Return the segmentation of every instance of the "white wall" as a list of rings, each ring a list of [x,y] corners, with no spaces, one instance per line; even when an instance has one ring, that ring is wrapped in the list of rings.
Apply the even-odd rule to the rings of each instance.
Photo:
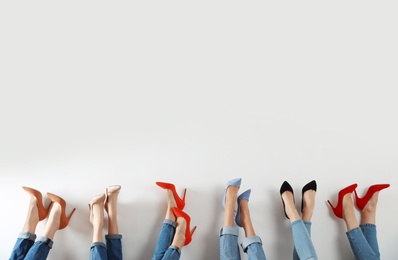
[[[242,190],[252,188],[250,204],[255,229],[262,238],[267,259],[290,259],[292,247],[291,232],[283,211],[278,189],[285,179],[295,187],[297,207],[301,204],[300,187],[314,178],[318,183],[316,210],[313,219],[313,239],[320,259],[354,259],[345,236],[343,222],[332,215],[325,202],[329,198],[336,204],[338,190],[356,181],[361,194],[373,183],[391,183],[391,188],[381,192],[378,208],[378,235],[383,259],[398,259],[396,245],[398,226],[396,222],[398,186],[397,62],[397,5],[382,3],[269,3],[201,2],[91,3],[42,3],[1,2],[0,7],[1,46],[0,51],[0,172],[2,188],[0,258],[7,259],[24,221],[29,197],[20,187],[24,185],[59,194],[68,201],[68,213],[75,206],[77,210],[68,228],[56,234],[54,247],[48,259],[88,259],[92,228],[89,222],[88,201],[111,184],[121,184],[119,221],[122,233],[125,259],[151,259],[165,209],[165,192],[155,185],[156,181],[174,182],[178,189],[188,188],[186,210],[198,228],[190,245],[183,249],[182,259],[217,259],[219,254],[219,230],[222,225],[223,211],[220,205],[226,181],[236,177],[243,177]],[[39,223],[37,234],[42,233],[44,221]]]

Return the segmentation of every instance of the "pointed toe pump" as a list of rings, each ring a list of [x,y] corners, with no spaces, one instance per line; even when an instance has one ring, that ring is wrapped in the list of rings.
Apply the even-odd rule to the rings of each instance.
[[[313,190],[316,192],[317,190],[317,184],[315,180],[312,180],[312,181],[306,184],[302,189],[302,195],[301,210],[302,213],[304,205],[303,200],[304,194],[306,191]]]
[[[173,195],[177,205],[177,209],[178,208],[182,210],[184,209],[185,205],[186,189],[184,189],[183,198],[181,199],[177,193],[176,190],[175,185],[170,183],[160,182],[156,182],[156,184],[160,187],[164,189],[168,189],[172,191]]]
[[[367,192],[364,197],[360,198],[359,198],[357,193],[355,189],[354,192],[356,200],[356,204],[359,210],[363,210],[363,209],[366,205],[373,195],[373,194],[389,187],[390,187],[390,184],[377,184],[369,187]]]
[[[226,193],[229,186],[235,186],[240,188],[242,179],[241,178],[237,178],[232,180],[231,180],[227,182],[224,194],[222,201],[222,205],[223,209],[225,207],[226,199]]]
[[[251,192],[251,189],[250,189],[248,190],[247,190],[240,195],[238,196],[237,201],[238,206],[237,213],[235,218],[235,222],[237,226],[242,227],[242,224],[240,220],[241,214],[240,202],[243,200],[249,200]]]
[[[76,209],[77,208],[74,208],[68,218],[66,215],[66,201],[60,197],[56,195],[51,193],[47,193],[47,196],[51,199],[52,203],[59,203],[61,207],[62,210],[60,220],[59,230],[60,230],[68,226],[70,220]]]
[[[23,186],[22,188],[32,196],[34,196],[35,197],[37,201],[37,205],[38,211],[39,221],[43,220],[44,219],[48,216],[49,210],[51,206],[51,202],[46,210],[44,207],[42,199],[42,195],[41,192],[35,189],[29,187]]]
[[[294,200],[294,194],[293,189],[290,184],[286,181],[285,180],[281,186],[280,191],[280,193],[283,205],[284,213],[286,217],[286,218],[290,219],[289,218],[287,215],[285,207],[285,203],[283,199],[282,194],[287,191],[292,193],[293,195],[293,202]]]
[[[332,210],[336,217],[341,218],[343,218],[343,199],[345,195],[351,193],[355,190],[358,185],[357,184],[353,184],[339,191],[338,196],[338,202],[335,208],[328,199],[328,201],[327,201]]]
[[[119,193],[121,189],[121,186],[119,185],[111,185],[106,188],[105,195],[104,207],[107,212],[108,212],[108,197],[112,194]]]
[[[175,207],[171,209],[177,218],[180,217],[184,218],[186,222],[185,240],[184,245],[185,246],[189,244],[192,240],[192,237],[196,229],[196,226],[192,228],[192,231],[190,228],[190,224],[191,220],[190,216],[181,210]]]
[[[106,198],[107,198],[106,194],[101,194],[96,196],[91,199],[88,205],[89,206],[90,214],[90,222],[92,225],[94,216],[93,213],[93,205],[97,203],[102,203],[100,204],[105,205]]]

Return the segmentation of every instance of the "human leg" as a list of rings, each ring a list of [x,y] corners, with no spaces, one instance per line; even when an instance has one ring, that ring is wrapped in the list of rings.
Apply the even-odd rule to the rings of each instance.
[[[105,206],[105,209],[108,215],[108,235],[106,235],[106,239],[108,259],[117,260],[122,260],[122,241],[121,243],[122,236],[119,232],[117,218],[117,201],[119,193],[121,186],[119,185],[115,185],[107,188],[106,193],[107,191],[107,198]]]
[[[102,232],[104,223],[104,203],[106,198],[105,194],[101,194],[96,196],[91,199],[89,203],[90,213],[90,222],[93,226],[93,230],[92,243],[90,249],[90,260],[104,260],[108,259],[107,256],[107,248],[103,240],[103,236]]]

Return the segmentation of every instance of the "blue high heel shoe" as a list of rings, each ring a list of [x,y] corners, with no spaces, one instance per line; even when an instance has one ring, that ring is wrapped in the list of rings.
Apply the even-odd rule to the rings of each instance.
[[[238,206],[237,213],[235,219],[235,223],[236,221],[237,226],[242,227],[240,220],[240,201],[243,200],[249,200],[250,195],[251,193],[251,189],[250,189],[248,190],[247,190],[240,195],[238,196],[237,201]]]
[[[226,186],[222,202],[223,209],[224,208],[226,201],[226,193],[229,186],[233,186],[240,187],[242,178],[238,178],[228,181]]]

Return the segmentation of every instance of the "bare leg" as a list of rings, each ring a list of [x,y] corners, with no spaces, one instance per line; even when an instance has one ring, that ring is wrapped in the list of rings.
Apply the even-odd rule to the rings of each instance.
[[[287,216],[288,216],[291,223],[295,221],[300,219],[300,216],[295,206],[294,200],[293,193],[289,191],[286,191],[282,193],[282,198],[284,202],[285,206],[285,211]]]
[[[176,231],[172,242],[172,246],[176,246],[177,248],[181,250],[184,245],[186,237],[185,235],[186,229],[186,221],[184,218],[180,217],[178,217],[176,221],[177,223]]]
[[[92,219],[93,231],[93,235],[92,242],[103,242],[103,238],[102,233],[104,222],[104,206],[103,201],[100,200],[92,205]]]
[[[225,211],[224,218],[224,226],[235,226],[234,219],[234,215],[235,207],[237,199],[237,194],[239,190],[239,187],[235,186],[230,186],[227,188],[226,195]]]
[[[119,234],[118,224],[117,219],[117,201],[119,192],[108,192],[107,205],[106,209],[108,216],[108,234],[110,235],[115,234]]]
[[[343,218],[346,224],[347,230],[349,231],[355,228],[358,228],[359,226],[358,221],[357,221],[354,209],[354,206],[351,193],[347,193],[343,198]]]
[[[376,224],[376,209],[378,198],[379,191],[373,194],[373,195],[361,212],[361,224]]]
[[[24,226],[23,225],[23,230],[24,232],[28,232],[32,234],[34,234],[38,223],[39,221],[38,209],[37,205],[37,201],[36,197],[32,196],[31,195],[31,199],[30,199],[28,211]]]
[[[177,205],[172,192],[171,190],[167,189],[167,202],[168,204],[166,212],[165,219],[169,220],[173,222],[176,222],[176,217],[173,212],[172,209],[172,208],[177,207]]]
[[[302,220],[304,221],[311,222],[311,219],[313,214],[315,203],[315,199],[316,191],[314,190],[307,190],[303,195],[303,203]]]
[[[45,228],[43,235],[43,236],[48,238],[52,240],[54,240],[55,233],[59,230],[60,222],[61,215],[62,211],[61,205],[57,202],[53,202]]]
[[[240,203],[241,220],[242,226],[245,232],[245,236],[248,237],[252,236],[256,236],[253,225],[252,224],[248,203],[248,200],[241,200]]]

